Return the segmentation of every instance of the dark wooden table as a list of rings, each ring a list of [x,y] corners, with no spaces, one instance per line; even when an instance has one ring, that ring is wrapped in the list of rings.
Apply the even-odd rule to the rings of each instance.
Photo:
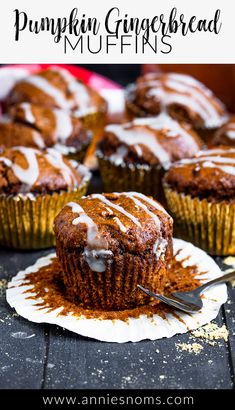
[[[178,351],[176,347],[176,343],[191,343],[190,334],[177,335],[169,339],[121,344],[105,343],[79,336],[61,328],[44,324],[34,324],[16,315],[6,302],[4,288],[0,296],[0,332],[1,336],[0,351],[0,388],[31,389],[45,389],[90,388],[107,389],[118,388],[141,389],[147,388],[162,389],[171,388],[180,389],[184,388],[205,389],[232,389],[234,385],[235,319],[235,289],[229,286],[229,300],[222,308],[219,315],[215,321],[221,327],[224,323],[229,331],[229,341],[219,340],[213,347],[201,339],[196,341],[204,346],[200,354]],[[0,249],[0,279],[9,279],[19,271],[34,263],[36,259],[51,252],[50,250],[31,252],[18,252]],[[102,190],[99,180],[96,176],[89,191]]]

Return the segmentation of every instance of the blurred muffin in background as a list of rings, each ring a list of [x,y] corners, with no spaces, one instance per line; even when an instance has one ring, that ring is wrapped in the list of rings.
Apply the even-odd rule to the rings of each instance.
[[[165,172],[173,162],[183,158],[194,156],[203,146],[203,142],[189,124],[176,121],[164,113],[157,117],[143,118],[136,119],[129,123],[110,125],[106,126],[103,139],[99,144],[97,152],[102,180],[106,191],[111,193],[114,188],[119,192],[123,191],[134,190],[153,196],[162,202],[163,200],[161,179]]]
[[[172,73],[151,73],[138,78],[135,84],[130,85],[126,91],[126,108],[129,118],[154,116],[162,112],[167,112],[173,118],[182,121],[188,122],[200,135],[206,141],[212,133],[222,125],[227,120],[227,114],[224,106],[207,87],[192,77],[187,75]]]
[[[83,122],[78,118],[74,116],[71,112],[55,108],[51,108],[29,103],[19,103],[9,107],[9,115],[12,120],[17,122],[19,126],[22,124],[27,125],[29,130],[34,130],[40,133],[43,142],[46,147],[53,147],[58,150],[63,154],[80,162],[82,162],[92,138],[92,132],[84,126]],[[1,137],[1,128],[0,130],[0,139]]]
[[[173,164],[165,176],[163,182],[167,204],[169,210],[174,219],[174,231],[177,236],[189,241],[202,248],[209,253],[215,255],[235,255],[235,149],[221,146],[220,147],[198,152],[193,158],[183,159]]]
[[[13,87],[3,105],[5,109],[9,109],[10,106],[21,103],[29,103],[37,106],[41,106],[50,109],[58,109],[70,112],[82,122],[86,128],[90,130],[93,136],[88,150],[86,162],[91,167],[95,166],[95,160],[94,155],[96,144],[101,137],[106,120],[107,110],[107,104],[104,98],[98,93],[90,87],[79,81],[65,69],[60,67],[53,66],[48,69],[25,77],[17,82]]]
[[[0,156],[0,245],[21,249],[35,249],[51,247],[55,243],[53,231],[53,226],[54,218],[63,206],[69,201],[79,198],[85,194],[91,176],[87,168],[73,160],[69,160],[65,158],[57,151],[51,148],[41,151],[37,149],[18,146],[19,147],[9,148],[1,151]]]
[[[235,147],[235,116],[231,116],[225,124],[215,132],[210,141],[211,146],[220,145],[227,145],[233,147]]]

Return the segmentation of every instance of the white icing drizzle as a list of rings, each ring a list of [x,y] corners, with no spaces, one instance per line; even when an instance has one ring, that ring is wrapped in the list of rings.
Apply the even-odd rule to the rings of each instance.
[[[77,80],[74,76],[72,76],[70,72],[65,69],[60,67],[54,66],[51,70],[58,72],[64,79],[67,82],[69,91],[73,94],[74,99],[79,108],[75,111],[75,116],[80,116],[85,115],[90,108],[90,96],[87,89],[85,85]]]
[[[85,259],[89,266],[92,271],[99,272],[104,272],[106,269],[106,265],[105,260],[106,262],[107,257],[112,257],[113,255],[112,251],[108,250],[102,250],[104,249],[98,250],[91,250],[86,248],[83,253]]]
[[[54,146],[53,144],[54,149],[55,149],[63,155],[67,155],[71,153],[75,153],[76,152],[76,148],[71,146],[67,146],[63,144],[57,143]]]
[[[215,168],[220,170],[225,173],[235,176],[235,167],[229,166],[225,166],[216,164],[209,161],[205,161],[207,162],[203,162],[202,166],[205,168]]]
[[[128,151],[128,150],[125,146],[121,146],[119,147],[118,147],[116,152],[110,156],[109,160],[114,164],[117,166],[122,164],[123,162],[123,160]]]
[[[4,101],[16,83],[24,78],[28,75],[28,71],[24,69],[9,67],[11,68],[5,67],[1,67],[0,76],[0,101]]]
[[[12,161],[9,159],[5,157],[1,156],[0,157],[0,161],[4,163],[7,167],[11,167],[12,165]]]
[[[135,149],[138,156],[141,157],[142,157],[143,153],[141,147],[139,145],[135,145]]]
[[[197,154],[197,156],[201,156],[217,154],[226,154],[226,151],[224,149],[218,148],[214,148],[212,149],[200,151]],[[229,148],[229,153],[235,154],[235,148]]]
[[[34,124],[35,122],[35,118],[32,112],[31,104],[26,102],[24,102],[20,104],[20,107],[23,109],[24,113],[24,117],[27,122],[31,124]]]
[[[90,112],[91,107],[90,106],[91,102],[90,101],[90,97],[85,85],[84,85],[78,81],[74,81],[69,83],[69,89],[70,91],[73,95],[77,104],[79,107],[76,111],[76,115],[78,116],[82,116],[86,114],[87,114],[88,110]]]
[[[206,161],[225,164],[234,164],[235,166],[235,158],[230,157],[216,156],[200,156],[198,157],[190,158],[179,161],[179,163],[186,164],[194,164],[200,162],[206,162]]]
[[[164,112],[155,117],[138,118],[131,122],[135,125],[145,125],[152,130],[163,131],[164,135],[169,138],[183,137],[186,145],[197,151],[198,149],[198,145],[193,136],[190,132],[187,132],[185,128],[181,126],[179,122],[173,119],[167,114]]]
[[[91,180],[90,179],[92,175],[90,171],[89,171],[87,167],[82,164],[81,164],[74,160],[70,160],[71,165],[76,169],[77,169],[80,174],[83,178],[83,181]]]
[[[29,188],[34,185],[38,178],[39,174],[39,166],[38,162],[37,155],[42,155],[40,151],[33,148],[29,148],[19,146],[11,149],[17,151],[23,154],[28,164],[28,168],[23,168],[17,164],[13,163],[10,159],[0,156],[0,161],[4,162],[4,164],[12,169],[15,175],[22,183],[26,184]],[[59,169],[62,174],[64,179],[69,187],[72,182],[75,186],[77,183],[76,179],[71,169],[64,163],[63,158],[60,153],[52,148],[48,148],[45,154],[46,159],[54,168]],[[86,181],[90,179],[91,175],[87,168],[81,165],[76,162],[71,161],[71,165],[78,170],[78,171],[83,177],[83,181]]]
[[[26,77],[23,81],[33,85],[34,86],[53,98],[58,106],[65,109],[69,109],[70,107],[69,101],[66,98],[62,91],[61,91],[50,83],[50,82],[41,76],[37,75]]]
[[[226,135],[231,139],[235,139],[235,129],[233,130],[229,129],[231,130],[227,130],[226,133]]]
[[[56,134],[59,141],[66,141],[71,135],[73,131],[73,127],[71,117],[71,115],[67,112],[63,110],[58,109],[54,109],[53,112],[55,117],[56,125]]]
[[[235,139],[235,120],[233,119],[234,120],[230,121],[224,125],[220,131],[219,131],[218,135],[220,135],[224,133],[229,139]]]
[[[168,243],[167,240],[161,237],[155,243],[153,249],[154,254],[156,255],[156,259],[159,260],[159,258],[160,258],[162,254],[164,259],[164,254],[165,254]]]
[[[223,123],[225,118],[220,115],[217,109],[219,103],[217,101],[216,106],[210,101],[210,98],[214,98],[208,89],[196,80],[189,76],[169,73],[162,80],[155,79],[148,81],[144,82],[139,86],[144,86],[148,85],[150,88],[147,95],[156,97],[160,100],[163,111],[171,104],[177,103],[194,110],[204,121],[207,127],[212,127],[219,126]]]
[[[99,233],[98,228],[96,224],[86,213],[82,207],[78,204],[74,202],[71,202],[66,205],[70,207],[71,207],[73,213],[77,213],[81,215],[80,216],[74,219],[72,223],[74,225],[81,223],[85,224],[87,227],[87,242],[90,247],[94,247],[99,245],[100,243],[101,238],[99,237]]]
[[[113,220],[115,221],[122,232],[125,233],[127,232],[127,229],[122,223],[118,217],[114,217]]]
[[[78,204],[74,202],[71,202],[66,205],[72,208],[72,212],[79,214],[79,217],[74,219],[71,224],[76,225],[80,223],[87,225],[87,245],[84,249],[83,255],[91,270],[98,272],[103,272],[107,268],[105,263],[107,258],[113,255],[111,251],[107,249],[106,242],[99,234],[98,227],[94,220],[88,216],[82,207]],[[140,198],[158,210],[166,212],[163,207],[145,196],[145,195],[134,192],[127,193],[114,193],[118,196],[125,196],[129,198],[134,202],[136,206],[142,208],[146,214],[148,214],[154,221],[159,232],[160,237],[155,245],[154,244],[153,250],[158,260],[165,251],[167,246],[167,241],[161,237],[161,222],[158,216],[148,209],[148,208],[143,202],[138,200],[136,197]],[[124,215],[140,228],[141,225],[138,219],[128,212],[122,207],[113,203],[100,194],[92,194],[91,198],[99,200],[108,206],[106,208],[111,215],[113,214],[112,208]],[[127,232],[127,229],[116,215],[113,219],[117,224],[122,232]]]
[[[108,256],[112,256],[112,252],[104,248],[106,241],[101,237],[99,233],[97,224],[88,216],[82,207],[78,204],[74,202],[71,202],[66,205],[71,207],[73,213],[80,213],[79,217],[75,218],[72,223],[74,226],[80,223],[86,225],[87,229],[87,245],[84,249],[83,255],[88,265],[92,271],[99,272],[103,272],[106,270],[106,266],[105,262]],[[93,249],[97,247],[99,249]]]
[[[170,164],[170,156],[168,152],[159,144],[155,135],[140,127],[130,128],[130,124],[126,124],[125,126],[121,125],[110,125],[106,126],[105,130],[112,133],[122,142],[127,145],[136,147],[135,146],[140,144],[147,147],[154,155],[164,167],[168,168]]]
[[[60,152],[59,152],[52,148],[48,148],[47,151],[46,158],[49,163],[55,168],[59,169],[61,172],[65,181],[69,187],[71,183],[72,184],[76,185],[76,179],[71,169],[66,165]]]
[[[229,149],[228,151],[220,149],[211,149],[213,150],[201,151],[196,157],[192,158],[184,159],[175,164],[179,166],[187,164],[197,164],[204,168],[214,168],[220,170],[226,174],[235,175],[235,158],[227,156],[222,156],[231,153],[235,153],[235,149]],[[213,154],[218,154],[218,156],[214,155],[214,157]]]
[[[160,236],[159,237],[155,243],[153,247],[153,252],[156,256],[157,261],[159,259],[162,254],[164,258],[164,254],[166,250],[167,245],[167,241],[166,239],[162,237],[161,228],[161,221],[158,216],[148,209],[149,208],[135,197],[139,197],[140,198],[156,209],[160,211],[164,211],[164,213],[167,213],[164,208],[160,205],[159,205],[154,201],[142,194],[134,192],[129,192],[124,195],[133,200],[135,204],[143,209],[145,213],[147,213],[154,221],[156,225],[157,231],[158,231]]]
[[[113,215],[113,212],[111,208],[107,207],[106,208],[107,212],[108,210],[109,215]]]
[[[11,164],[11,167],[16,177],[23,183],[31,187],[35,184],[39,175],[39,168],[38,164],[37,155],[39,152],[38,150],[31,148],[20,147],[16,147],[12,149],[18,151],[24,155],[28,164],[28,168],[25,168],[27,169],[21,167],[17,164]]]
[[[38,147],[38,148],[43,149],[45,148],[45,143],[41,135],[39,135],[41,134],[35,131],[32,131],[32,136],[35,143]]]
[[[164,208],[164,207],[154,200],[148,197],[141,193],[137,192],[131,192],[127,193],[130,194],[136,197],[138,197],[142,199],[150,205],[156,209],[164,213],[169,216],[167,212]]]
[[[99,194],[91,194],[92,198],[96,198],[110,207],[115,209],[116,210],[120,213],[124,215],[129,219],[136,225],[140,227],[141,225],[137,218],[136,218],[131,214],[128,212],[122,207],[113,203],[104,197],[103,195]],[[116,195],[120,195],[122,194],[118,194]]]
[[[145,213],[151,217],[154,221],[156,225],[158,231],[160,231],[161,227],[161,222],[157,215],[156,215],[151,211],[150,211],[146,205],[135,197],[135,193],[129,192],[131,193],[125,193],[124,195],[129,198],[139,207],[143,209]]]

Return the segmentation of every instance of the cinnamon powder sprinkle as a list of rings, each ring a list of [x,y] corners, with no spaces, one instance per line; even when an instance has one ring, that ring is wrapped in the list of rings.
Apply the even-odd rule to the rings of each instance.
[[[79,317],[84,317],[92,319],[104,319],[128,321],[129,317],[137,318],[141,315],[147,315],[150,319],[155,313],[165,319],[167,313],[172,313],[172,309],[164,304],[152,299],[147,305],[139,306],[135,308],[121,311],[110,311],[94,310],[88,309],[81,304],[68,299],[70,298],[66,294],[66,290],[62,281],[62,270],[57,258],[54,258],[49,265],[41,268],[36,272],[27,275],[27,278],[22,285],[33,285],[33,289],[26,290],[25,293],[35,292],[35,296],[29,296],[30,299],[43,299],[36,304],[39,310],[47,308],[49,312],[63,306],[63,308],[59,315],[66,315],[69,313]],[[193,290],[200,285],[200,281],[194,277],[199,275],[196,266],[183,267],[183,261],[177,261],[174,258],[169,267],[169,279],[165,289],[165,294],[176,292]]]

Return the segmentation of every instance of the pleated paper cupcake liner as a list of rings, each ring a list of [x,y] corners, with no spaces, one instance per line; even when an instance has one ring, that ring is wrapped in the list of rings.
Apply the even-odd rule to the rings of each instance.
[[[55,217],[66,203],[79,198],[86,193],[88,185],[88,181],[84,181],[81,186],[71,192],[63,191],[56,193],[42,195],[24,194],[19,194],[14,196],[0,195],[0,244],[4,246],[19,249],[33,249],[48,248],[55,245],[55,239],[53,229],[53,225]]]
[[[138,290],[137,283],[151,290],[159,293],[163,292],[165,284],[167,280],[167,272],[163,262],[156,262],[155,255],[140,256],[127,253],[120,255],[112,255],[112,259],[107,258],[102,260],[106,266],[105,272],[95,272],[91,270],[83,255],[78,255],[74,252],[69,252],[61,243],[57,242],[57,256],[63,268],[63,279],[69,294],[73,300],[78,300],[88,307],[92,308],[112,310],[125,309],[144,304],[149,300],[148,296]]]
[[[176,192],[165,185],[164,188],[168,208],[174,219],[174,229],[175,235],[191,242],[213,255],[219,255],[223,256],[230,255],[235,255],[235,204],[231,204],[224,202],[210,202],[205,199],[201,200],[197,198],[192,198],[191,196]]]
[[[109,158],[104,157],[102,153],[99,150],[97,153],[102,181],[103,181],[105,192],[113,192],[114,186],[116,192],[121,192],[134,191],[143,193],[146,195],[152,196],[160,202],[164,204],[164,194],[162,184],[162,179],[165,171],[159,166],[151,167],[147,165],[124,165],[126,164],[116,165],[109,160]]]
[[[169,307],[163,305],[159,313],[151,313],[151,305],[148,312],[140,313],[134,309],[125,311],[125,321],[122,317],[122,312],[108,312],[108,316],[102,311],[93,309],[89,310],[79,308],[78,313],[78,305],[74,303],[68,303],[66,296],[57,289],[58,295],[55,295],[53,282],[58,278],[53,266],[53,261],[56,255],[52,254],[37,260],[35,264],[20,272],[14,277],[8,285],[7,294],[7,300],[11,307],[15,308],[16,312],[23,317],[33,322],[55,324],[83,336],[90,337],[101,341],[121,343],[130,342],[136,342],[147,339],[154,340],[166,337],[170,338],[176,334],[182,334],[206,324],[216,317],[222,304],[226,302],[227,298],[226,284],[222,284],[206,289],[203,293],[203,307],[198,313],[188,314],[173,309],[169,312]],[[214,279],[222,274],[217,264],[205,252],[182,240],[174,239],[173,246],[176,261],[183,261],[185,268],[197,265],[198,277],[202,283]],[[47,267],[48,282],[38,286],[47,286],[44,299],[36,293],[37,280],[34,285],[27,279],[32,272],[34,276],[43,266]],[[51,303],[48,294],[53,294],[53,300],[58,300],[56,304]],[[42,276],[40,272],[37,281],[42,281]]]

